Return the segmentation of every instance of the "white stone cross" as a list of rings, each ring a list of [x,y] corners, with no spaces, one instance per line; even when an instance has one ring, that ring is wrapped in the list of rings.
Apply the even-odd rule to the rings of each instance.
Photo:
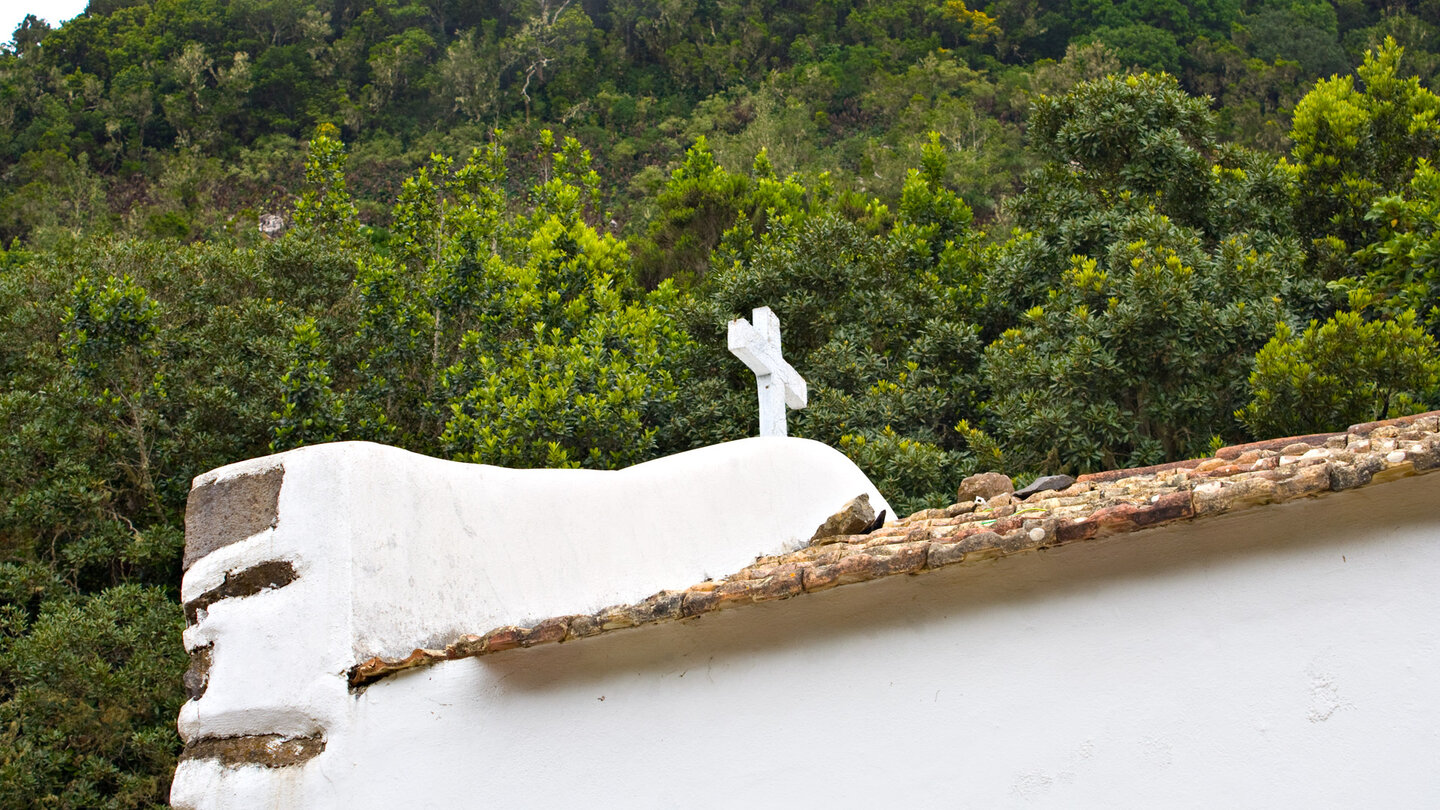
[[[777,317],[768,306],[753,309],[753,325],[742,317],[728,323],[728,346],[730,351],[744,362],[756,375],[759,400],[760,436],[786,436],[786,408],[803,409],[807,404],[807,389],[805,381],[794,368],[784,361],[781,354],[780,324]]]

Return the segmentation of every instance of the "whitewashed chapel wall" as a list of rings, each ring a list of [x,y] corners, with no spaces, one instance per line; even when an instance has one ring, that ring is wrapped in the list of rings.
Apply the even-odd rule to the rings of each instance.
[[[182,594],[191,622],[183,640],[197,661],[186,681],[194,698],[182,708],[178,725],[190,753],[177,772],[173,798],[179,806],[262,806],[271,787],[239,790],[216,786],[225,761],[283,764],[334,762],[333,750],[354,719],[356,699],[348,689],[347,670],[371,656],[394,657],[498,626],[636,601],[664,588],[682,588],[800,544],[840,505],[862,493],[880,510],[886,502],[853,463],[826,445],[801,439],[767,438],[721,444],[618,471],[518,470],[446,462],[367,442],[320,445],[222,468],[197,479],[187,516],[187,549]],[[237,781],[280,785],[294,782],[292,768],[244,768]]]
[[[431,531],[459,512],[475,527],[504,518],[506,501],[470,508],[475,495],[417,467],[361,477],[320,449],[287,459],[278,528],[251,540],[273,558],[294,554],[299,576],[273,592],[213,604],[186,641],[217,640],[208,689],[181,717],[190,734],[324,736],[323,751],[272,738],[268,745],[292,766],[222,765],[220,755],[187,759],[176,776],[177,807],[385,807],[389,806],[594,807],[806,807],[1399,806],[1425,806],[1440,792],[1440,587],[1440,476],[1428,476],[912,577],[907,576],[562,644],[503,652],[394,675],[351,694],[340,676],[361,654],[402,653],[435,632],[425,615],[455,616],[462,632],[484,632],[515,611],[549,615],[572,611],[551,560],[519,541],[488,561],[404,548],[401,529],[378,524],[372,506],[413,490],[422,504],[404,517]],[[679,585],[679,566],[639,572],[584,558],[604,570],[580,589],[602,603]],[[300,540],[338,530],[380,538],[335,570],[307,569]],[[387,572],[426,603],[390,616],[364,606]],[[197,563],[190,576],[218,577],[229,545]],[[459,567],[474,574],[470,591],[437,587]],[[312,521],[291,497],[336,505]],[[276,694],[299,697],[302,709],[261,709]],[[712,576],[749,559],[714,559],[697,564]],[[227,660],[224,647],[233,638],[258,660]],[[314,626],[345,643],[312,649]],[[573,509],[556,505],[550,521],[512,504],[542,527]],[[352,625],[330,628],[331,611]]]

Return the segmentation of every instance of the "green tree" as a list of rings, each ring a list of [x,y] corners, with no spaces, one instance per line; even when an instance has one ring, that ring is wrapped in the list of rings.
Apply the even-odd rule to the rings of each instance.
[[[1440,97],[1420,85],[1418,79],[1404,77],[1399,68],[1403,50],[1391,39],[1377,51],[1368,51],[1356,77],[1342,76],[1321,81],[1296,107],[1292,132],[1292,157],[1297,173],[1296,221],[1302,235],[1312,240],[1312,253],[1330,277],[1357,274],[1347,255],[1377,240],[1377,221],[1366,218],[1378,198],[1398,193],[1413,175],[1420,157],[1434,161],[1440,148]],[[1332,257],[1331,267],[1325,268],[1324,258]]]
[[[671,276],[682,281],[702,278],[708,266],[710,253],[719,243],[722,236],[751,205],[750,200],[753,184],[747,176],[729,173],[717,164],[705,138],[701,135],[686,153],[684,162],[672,172],[668,181],[655,200],[659,210],[650,223],[647,236],[637,244],[637,269],[641,280],[650,287]]]
[[[501,81],[506,68],[505,55],[494,40],[494,26],[488,26],[484,29],[472,29],[457,37],[448,47],[440,66],[440,90],[446,103],[472,123],[481,123],[487,119],[493,121],[500,116]]]
[[[348,191],[345,172],[346,158],[338,129],[329,123],[318,126],[309,144],[309,152],[305,164],[305,189],[296,205],[294,214],[296,226],[303,228],[328,229],[337,233],[350,233],[358,224],[358,212]]]
[[[1063,97],[1036,101],[1031,138],[1048,161],[1013,207],[1019,230],[998,250],[986,283],[984,327],[994,340],[986,351],[982,382],[990,393],[987,421],[967,431],[973,447],[1001,447],[1013,472],[1084,471],[1182,458],[1208,450],[1212,437],[1239,438],[1232,412],[1243,403],[1250,359],[1280,321],[1324,307],[1329,298],[1318,283],[1299,274],[1299,253],[1289,235],[1290,177],[1268,156],[1214,142],[1214,118],[1202,101],[1187,96],[1170,76],[1111,77],[1080,85]]]
[[[1210,449],[1215,437],[1233,441],[1239,435],[1230,415],[1243,403],[1251,357],[1288,312],[1278,295],[1296,264],[1294,251],[1264,249],[1248,236],[1235,235],[1208,252],[1196,234],[1155,213],[1131,219],[1102,260],[1077,256],[1047,299],[986,349],[984,375],[992,393],[990,427],[1007,451],[1006,464],[1015,472],[1081,472],[1151,464],[1198,455]]]
[[[675,385],[667,364],[683,338],[669,320],[675,296],[667,283],[643,301],[626,302],[617,286],[623,283],[627,250],[611,235],[598,235],[582,223],[566,224],[552,216],[534,230],[525,265],[492,265],[492,296],[480,329],[468,331],[462,338],[457,361],[444,372],[451,413],[440,438],[448,455],[458,459],[516,467],[565,467],[620,468],[648,459],[655,454],[658,420],[674,406]]]
[[[1286,323],[1278,325],[1274,337],[1257,353],[1255,370],[1250,377],[1251,400],[1237,415],[1255,437],[1283,436],[1342,429],[1348,425],[1423,411],[1425,395],[1434,393],[1440,378],[1440,364],[1436,341],[1417,325],[1414,311],[1405,311],[1394,320],[1367,321],[1359,312],[1340,312],[1322,324],[1314,321],[1298,336]]]
[[[1108,77],[1080,84],[1063,96],[1037,98],[1029,128],[1034,148],[1046,162],[1030,176],[1026,190],[1011,201],[1008,209],[1017,227],[987,275],[986,337],[991,339],[1016,324],[1027,309],[1043,303],[1071,268],[1074,255],[1093,258],[1108,272],[1108,253],[1133,230],[1133,223],[1159,214],[1211,250],[1236,234],[1252,233],[1263,250],[1293,232],[1290,216],[1294,180],[1269,155],[1215,142],[1215,118],[1202,100],[1189,97],[1171,76],[1139,75]],[[1286,294],[1303,307],[1323,306],[1321,290],[1291,278]]]
[[[1203,100],[1187,95],[1174,78],[1159,73],[1108,77],[1079,85],[1061,97],[1040,96],[1032,107],[1029,132],[1033,146],[1048,162],[1040,189],[1020,199],[1020,217],[1038,221],[1040,196],[1060,191],[1052,185],[1090,198],[1075,204],[1088,206],[1097,201],[1110,206],[1120,197],[1143,197],[1183,224],[1196,226],[1205,220],[1211,196],[1208,160],[1215,150],[1214,117]]]
[[[449,413],[437,386],[464,333],[479,321],[485,266],[514,244],[516,223],[510,223],[503,148],[495,141],[485,148],[475,148],[461,169],[453,169],[453,160],[437,155],[403,184],[394,212],[389,254],[365,258],[357,268],[354,290],[360,317],[355,339],[361,357],[353,395],[345,396],[351,407],[349,422],[359,437],[390,441],[420,452],[439,453],[437,440]]]
[[[1178,74],[1181,68],[1184,52],[1173,32],[1144,23],[1134,23],[1117,27],[1104,26],[1090,33],[1091,40],[1102,43],[1114,52],[1115,56],[1122,64],[1144,69]]]
[[[14,170],[14,188],[0,203],[0,239],[25,238],[45,244],[52,244],[85,231],[92,233],[105,232],[108,218],[104,203],[105,183],[92,169],[88,155],[81,154],[78,159],[72,159],[55,150],[29,152]]]
[[[274,437],[269,449],[278,451],[309,444],[337,440],[346,433],[344,399],[335,392],[330,370],[331,364],[315,319],[311,317],[296,324],[289,346],[293,358],[281,381],[283,391],[279,410],[272,415]]]
[[[1420,315],[1429,334],[1440,338],[1440,174],[1429,160],[1422,158],[1417,163],[1415,174],[1402,193],[1378,198],[1365,218],[1378,229],[1376,241],[1359,252],[1362,265],[1371,268],[1364,281],[1364,286],[1377,311],[1391,317],[1397,317],[1403,312],[1412,310]]]
[[[501,44],[502,51],[507,54],[517,76],[515,91],[523,101],[525,122],[529,124],[536,91],[570,63],[579,62],[585,56],[587,40],[593,35],[593,23],[583,10],[568,0],[533,0],[521,13],[527,16],[517,31]]]
[[[1323,78],[1347,73],[1352,63],[1338,41],[1339,27],[1335,7],[1329,2],[1282,2],[1268,2],[1242,19],[1240,36],[1248,52],[1266,63],[1273,63],[1280,59],[1298,62],[1306,77]]]
[[[328,370],[310,348],[318,339],[297,332],[297,356],[276,441],[306,439],[305,429],[336,425],[335,403],[345,402],[348,434],[385,440],[418,451],[507,466],[618,467],[642,461],[654,454],[657,428],[675,402],[675,384],[667,363],[684,337],[669,321],[676,295],[667,284],[647,296],[632,288],[629,246],[611,234],[597,232],[591,223],[605,218],[599,208],[599,179],[588,152],[571,138],[557,144],[547,131],[540,141],[550,151],[525,205],[511,199],[506,189],[505,150],[496,142],[474,151],[462,167],[439,155],[404,184],[395,211],[389,255],[369,258],[358,267],[354,294],[361,316],[353,347],[360,364],[327,391]]]
[[[178,744],[173,725],[184,694],[176,687],[187,663],[178,639],[184,623],[179,608],[161,588],[123,585],[92,596],[66,598],[23,587],[12,568],[0,565],[0,754],[0,808],[145,808],[165,805]],[[26,605],[41,605],[34,616],[27,615]],[[49,590],[64,591],[52,583]]]
[[[165,398],[164,376],[158,374],[159,305],[129,275],[108,279],[101,288],[82,275],[71,290],[72,304],[65,310],[61,338],[65,355],[85,395],[115,429],[107,435],[129,450],[118,464],[126,479],[126,489],[139,499],[126,509],[142,513],[161,509],[155,476],[155,437],[159,401]]]

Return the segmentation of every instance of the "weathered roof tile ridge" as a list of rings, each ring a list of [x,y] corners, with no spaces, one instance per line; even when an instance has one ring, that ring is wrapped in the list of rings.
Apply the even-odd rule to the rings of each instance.
[[[1050,547],[1345,490],[1440,469],[1440,411],[1356,425],[1343,432],[1282,438],[1222,448],[1213,457],[1082,476],[1067,489],[1039,492],[1022,501],[1004,493],[983,504],[960,504],[918,512],[868,534],[833,537],[793,552],[765,557],[724,579],[705,581],[681,591],[662,591],[638,603],[608,607],[594,613],[552,617],[529,626],[507,626],[460,638],[441,649],[417,649],[403,659],[370,658],[349,671],[352,688],[362,686],[393,673],[438,662],[555,642],[563,642],[642,625],[689,618],[740,605],[772,601],[846,585]]]

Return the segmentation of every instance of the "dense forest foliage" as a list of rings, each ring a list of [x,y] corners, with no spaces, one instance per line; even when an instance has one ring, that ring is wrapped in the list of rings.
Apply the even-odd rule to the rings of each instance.
[[[1022,477],[1154,463],[1204,454],[1223,443],[1313,431],[1440,406],[1440,96],[1440,1],[1000,0],[973,9],[963,1],[539,0],[505,3],[426,0],[93,0],[85,14],[54,30],[29,17],[0,60],[0,704],[0,808],[145,807],[163,804],[180,744],[172,724],[183,698],[178,592],[185,498],[194,475],[232,461],[321,441],[366,438],[452,459],[514,466],[615,467],[755,432],[755,379],[725,348],[724,323],[763,304],[781,316],[787,357],[810,383],[811,407],[790,414],[791,433],[830,443],[854,459],[902,511],[947,504],[964,475],[994,468]]]

